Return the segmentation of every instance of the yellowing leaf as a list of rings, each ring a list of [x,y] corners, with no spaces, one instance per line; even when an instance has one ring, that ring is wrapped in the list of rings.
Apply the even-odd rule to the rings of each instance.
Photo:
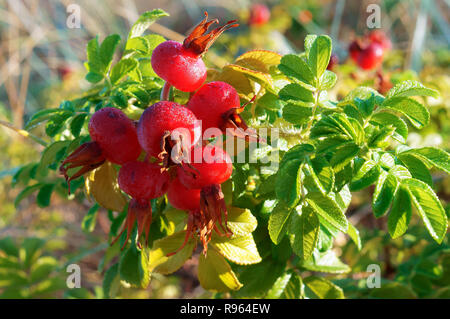
[[[256,229],[257,225],[257,221],[255,217],[251,214],[250,210],[234,207],[228,207],[228,226],[233,233],[233,237],[244,236],[252,232]]]
[[[167,229],[168,235],[172,235],[176,232],[181,231],[185,229],[187,217],[187,213],[183,211],[170,206],[168,206],[164,211],[164,216],[166,217],[167,221]]]
[[[167,254],[177,251],[183,244],[185,237],[185,231],[181,231],[172,235],[155,241],[149,255],[149,270],[163,274],[169,274],[174,272],[180,268],[184,264],[186,260],[190,258],[196,245],[196,241],[194,239],[190,238],[188,242],[182,250],[175,254],[167,258]]]
[[[275,66],[279,64],[282,56],[278,53],[266,50],[253,50],[245,53],[240,56],[235,60],[235,64],[260,72],[269,73],[269,69],[271,66]]]
[[[239,65],[234,64],[230,64],[226,66],[225,65],[224,69],[230,69],[234,71],[242,74],[249,79],[249,80],[254,81],[265,87],[269,89],[273,86],[273,82],[271,76],[266,73],[265,73],[258,71],[253,70]]]
[[[242,285],[239,281],[229,265],[226,261],[219,253],[212,249],[209,249],[206,257],[202,254],[199,259],[198,272],[198,278],[201,285],[204,289],[211,290],[219,292],[223,292],[240,289]]]
[[[249,100],[253,97],[254,93],[253,87],[249,79],[242,73],[235,70],[231,68],[224,68],[221,73],[217,74],[214,78],[215,81],[222,81],[227,83],[234,87],[240,96],[241,98],[245,98]]]
[[[126,202],[126,198],[121,192],[117,183],[117,173],[113,166],[110,162],[106,161],[103,165],[88,174],[85,183],[86,191],[88,195],[93,197],[98,204],[107,209],[119,212],[123,211]]]
[[[254,264],[260,262],[261,258],[259,254],[255,243],[253,238],[251,234],[239,237],[234,237],[229,238],[224,236],[219,236],[214,233],[210,244],[223,256],[229,260],[237,264],[243,265]]]

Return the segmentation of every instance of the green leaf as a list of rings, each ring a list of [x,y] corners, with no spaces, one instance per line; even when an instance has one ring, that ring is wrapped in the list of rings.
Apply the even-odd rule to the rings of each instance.
[[[24,239],[19,249],[19,258],[23,263],[25,269],[30,268],[33,263],[38,259],[42,252],[42,248],[45,244],[45,240],[38,238],[33,237],[29,237]]]
[[[38,183],[29,186],[23,189],[17,196],[14,202],[15,207],[17,208],[20,203],[23,199],[27,197],[33,193],[37,190],[44,186],[46,184]]]
[[[198,278],[201,285],[204,289],[220,292],[226,292],[232,290],[239,290],[242,286],[230,266],[220,254],[213,249],[209,249],[207,253],[206,258],[202,253],[199,258],[198,271]]]
[[[413,299],[417,298],[414,292],[407,286],[397,282],[390,282],[385,284],[384,284],[379,288],[375,288],[370,291],[369,297],[373,298],[388,299]]]
[[[422,219],[431,236],[436,242],[441,243],[443,240],[447,231],[448,223],[445,211],[440,201],[430,186],[421,181],[411,178],[409,179],[405,179],[401,182],[407,189],[413,201],[413,203]]]
[[[408,191],[404,186],[400,186],[397,191],[391,210],[388,216],[388,227],[389,233],[394,239],[399,237],[405,233],[411,218],[412,210],[411,202],[411,198]]]
[[[312,276],[303,279],[303,281],[306,286],[312,293],[312,297],[323,299],[345,299],[344,294],[342,289],[328,280],[322,277]]]
[[[371,185],[376,182],[380,174],[380,167],[375,161],[371,160],[364,161],[364,163],[354,176],[350,185],[350,191],[357,191],[365,188]]]
[[[46,133],[49,137],[53,137],[57,134],[62,130],[65,123],[71,116],[73,114],[70,112],[68,113],[58,113],[53,115],[48,121],[45,129]]]
[[[327,70],[322,74],[322,75],[319,80],[319,89],[322,90],[327,90],[333,88],[337,81],[337,76],[334,72]]]
[[[41,207],[41,208],[49,206],[50,202],[51,195],[55,186],[55,184],[47,184],[41,187],[36,198],[36,201],[39,207]]]
[[[142,288],[146,288],[150,281],[150,275],[148,255],[144,249],[138,250],[136,246],[133,243],[122,256],[119,263],[119,269],[120,277],[131,285]]]
[[[161,9],[155,9],[155,10],[144,12],[139,18],[133,25],[129,33],[128,38],[129,39],[141,36],[150,25],[160,18],[167,16],[169,16],[170,15],[163,10]]]
[[[362,247],[361,240],[358,229],[352,224],[349,222],[348,230],[348,234],[349,236],[356,245],[359,251]]]
[[[88,233],[93,231],[95,227],[99,207],[101,207],[97,204],[94,204],[89,210],[87,214],[84,217],[82,221],[82,225],[81,226],[83,231]]]
[[[341,170],[348,164],[358,155],[360,151],[360,147],[354,143],[352,142],[348,142],[350,143],[343,144],[338,147],[335,151],[330,160],[330,163],[336,172]]]
[[[257,220],[252,214],[250,210],[236,207],[228,207],[228,221],[227,226],[232,232],[234,236],[244,236],[252,232],[256,229],[257,225]]]
[[[29,130],[40,124],[45,121],[46,121],[51,118],[55,115],[55,113],[59,114],[63,114],[66,113],[70,115],[72,115],[72,111],[64,110],[57,108],[59,109],[47,109],[41,110],[33,114],[33,115],[27,123],[26,124],[24,129]]]
[[[314,103],[314,97],[312,92],[311,91],[296,83],[292,83],[285,86],[279,91],[279,95],[280,99],[285,100],[293,100],[305,102]]]
[[[278,278],[265,297],[267,299],[299,299],[303,297],[303,285],[301,277],[293,271],[289,270]]]
[[[269,235],[273,243],[277,245],[280,243],[286,233],[289,223],[290,218],[292,213],[292,209],[288,207],[282,202],[278,202],[278,203],[270,215],[269,220],[268,227]]]
[[[383,126],[391,126],[391,125],[395,128],[395,132],[393,136],[395,139],[401,143],[405,143],[408,135],[408,128],[406,123],[402,119],[395,115],[387,112],[380,112],[373,115],[370,120],[371,123]]]
[[[292,249],[302,260],[307,260],[312,255],[313,251],[316,246],[318,240],[319,228],[320,224],[318,219],[313,209],[308,206],[302,208],[301,214],[294,212],[290,222],[289,233],[290,240]]]
[[[413,178],[420,180],[426,183],[432,187],[433,183],[432,177],[427,167],[423,162],[421,158],[415,156],[411,153],[399,153],[398,157],[411,174]]]
[[[94,72],[88,72],[85,78],[87,81],[94,84],[99,82],[104,79],[104,75]]]
[[[105,298],[114,298],[118,289],[120,285],[119,267],[119,263],[116,263],[106,271],[104,277],[102,285],[103,291]]]
[[[333,226],[346,234],[348,227],[348,222],[345,215],[342,211],[338,205],[333,199],[326,195],[318,192],[312,193],[307,193],[306,200],[313,210]]]
[[[177,253],[168,257],[167,255],[176,251],[181,247],[185,239],[186,231],[180,231],[168,236],[154,241],[153,246],[149,254],[149,269],[155,272],[163,274],[171,274],[177,270],[191,257],[197,242],[194,239],[190,238],[184,247]]]
[[[313,109],[312,107],[299,104],[295,103],[289,103],[283,107],[283,118],[287,121],[293,124],[297,125],[301,125],[307,123],[311,120],[312,112],[313,114]]]
[[[284,73],[286,76],[294,78],[299,80],[305,83],[310,85],[314,85],[314,76],[311,70],[306,62],[300,57],[296,55],[292,54],[287,54],[282,57],[281,63],[278,67],[280,71]]]
[[[378,218],[382,216],[386,213],[390,206],[395,195],[398,185],[397,180],[394,175],[390,174],[386,171],[382,170],[381,174],[379,175],[373,196],[372,205],[373,212],[375,217]]]
[[[413,126],[420,129],[428,124],[430,119],[430,115],[428,109],[420,103],[410,98],[404,97],[393,97],[395,98],[386,99],[383,103],[382,107],[396,111],[401,113],[405,115],[410,121]]]
[[[125,52],[132,52],[137,53],[141,55],[145,55],[149,54],[150,49],[150,45],[148,41],[145,37],[136,37],[128,40],[125,47]]]
[[[315,77],[319,79],[326,69],[328,65],[330,59],[332,47],[331,38],[325,35],[320,35],[313,41],[308,52],[308,64],[311,70]]]
[[[49,256],[45,256],[38,259],[37,260],[32,266],[30,270],[31,273],[30,278],[31,282],[34,283],[48,278],[51,273],[56,270],[59,265],[57,260],[54,258]]]
[[[427,88],[417,81],[408,80],[398,84],[387,93],[386,98],[389,99],[395,97],[421,96],[430,96],[436,98],[439,96],[439,93],[435,90]]]
[[[85,120],[87,116],[87,114],[77,114],[71,121],[70,126],[70,130],[72,134],[75,138],[79,137],[81,130],[85,122]]]
[[[229,260],[237,264],[242,265],[247,265],[257,263],[261,261],[261,258],[258,251],[254,240],[252,235],[248,234],[244,236],[227,238],[228,237],[221,237],[213,234],[212,239],[210,244],[223,256]]]
[[[110,77],[112,85],[113,84],[114,84],[129,73],[131,71],[135,69],[138,65],[138,64],[137,60],[129,58],[130,59],[123,59],[121,60],[112,68]]]
[[[0,240],[0,249],[8,255],[14,256],[17,257],[19,256],[19,251],[17,247],[12,238],[8,236],[1,239]]]
[[[98,54],[102,64],[103,70],[103,74],[104,74],[108,71],[110,66],[117,46],[120,42],[121,38],[118,34],[114,34],[106,37],[103,41],[99,48],[99,50]]]
[[[347,273],[351,271],[351,268],[347,265],[340,261],[333,250],[329,250],[322,253],[317,253],[313,254],[312,258],[301,263],[301,267],[311,271],[320,272],[340,274],[343,273]]]
[[[400,154],[411,154],[423,160],[439,169],[444,171],[450,175],[450,154],[441,149],[433,147],[422,147],[424,148],[412,149],[407,151]]]
[[[298,201],[301,193],[301,172],[300,167],[304,161],[307,155],[311,154],[314,149],[312,145],[308,144],[299,144],[290,149],[283,157],[280,163],[280,166],[277,174],[275,186],[276,197],[282,200],[290,207],[294,207]]]

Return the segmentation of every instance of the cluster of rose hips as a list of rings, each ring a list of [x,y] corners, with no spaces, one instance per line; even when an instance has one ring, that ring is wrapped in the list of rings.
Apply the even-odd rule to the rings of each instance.
[[[201,57],[215,39],[226,29],[237,26],[232,20],[224,26],[213,30],[207,34],[208,27],[217,20],[208,22],[206,17],[185,40],[183,44],[173,41],[162,42],[153,52],[151,62],[156,73],[166,81],[166,86],[172,86],[184,92],[194,92],[185,106],[169,101],[163,100],[148,107],[141,116],[138,122],[133,122],[121,110],[110,107],[102,108],[93,114],[88,125],[91,141],[82,145],[63,161],[60,170],[68,182],[99,166],[108,161],[121,166],[118,176],[118,186],[131,197],[126,220],[122,230],[113,243],[126,231],[126,244],[137,221],[138,237],[144,234],[147,242],[152,219],[151,200],[167,194],[168,202],[175,208],[189,212],[185,242],[178,251],[183,247],[191,236],[197,235],[201,240],[205,254],[213,229],[218,235],[227,236],[232,234],[227,225],[227,211],[222,190],[220,185],[229,179],[232,173],[231,157],[220,147],[200,138],[203,132],[210,128],[218,128],[216,137],[230,127],[246,129],[246,126],[239,114],[241,109],[239,96],[233,87],[223,82],[212,82],[204,84],[206,77],[206,68]],[[81,168],[69,178],[68,169]]]
[[[365,70],[371,70],[377,67],[382,63],[385,52],[391,49],[392,44],[388,36],[384,32],[379,30],[375,30],[370,33],[366,36],[362,38],[358,38],[351,43],[348,50],[350,58],[361,68]]]

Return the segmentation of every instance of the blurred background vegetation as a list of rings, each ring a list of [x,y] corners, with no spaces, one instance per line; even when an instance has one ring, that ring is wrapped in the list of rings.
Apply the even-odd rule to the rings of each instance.
[[[382,75],[394,84],[405,79],[419,79],[426,85],[441,91],[440,99],[428,99],[433,123],[425,129],[410,134],[409,141],[413,146],[439,146],[450,152],[450,53],[449,0],[362,1],[356,0],[284,0],[262,1],[272,10],[269,22],[261,26],[251,26],[247,24],[252,1],[238,0],[223,1],[213,0],[97,0],[0,0],[0,263],[0,297],[47,297],[102,298],[102,269],[108,258],[106,241],[110,223],[105,210],[99,209],[96,225],[83,218],[93,203],[68,201],[54,193],[49,207],[34,197],[15,203],[21,187],[13,187],[26,183],[19,172],[36,168],[31,164],[19,171],[19,167],[39,160],[43,133],[37,129],[29,136],[21,129],[33,112],[56,106],[64,99],[70,99],[90,87],[84,77],[85,46],[90,38],[116,33],[125,38],[131,24],[145,11],[160,7],[172,15],[150,26],[150,31],[180,42],[189,29],[201,20],[205,11],[222,22],[238,18],[240,26],[224,34],[205,57],[209,67],[221,67],[238,55],[252,48],[269,49],[283,54],[303,51],[304,36],[309,33],[326,34],[332,36],[334,52],[341,62],[334,71],[338,74],[338,84],[332,93],[336,97],[342,96],[358,85],[378,87],[376,71],[363,71],[347,58],[349,42],[370,32],[366,25],[368,3],[380,4],[382,29],[391,39],[393,48],[384,59]],[[363,235],[363,250],[359,252],[343,238],[336,243],[343,260],[353,268],[351,279],[335,279],[343,287],[347,297],[368,296],[362,287],[367,264],[379,263],[386,278],[411,276],[411,294],[421,297],[445,296],[450,299],[450,255],[447,243],[440,247],[430,241],[423,227],[411,228],[402,239],[391,240],[386,232],[386,219],[375,220],[370,213],[370,194],[362,193],[353,197],[349,217]],[[122,289],[119,298],[186,298],[211,296],[200,287],[194,273],[196,259],[191,259],[174,276],[154,277],[148,290]],[[80,264],[82,276],[82,289],[66,289],[66,264]],[[450,179],[437,173],[432,176],[439,195],[449,213]],[[69,29],[66,24],[69,4],[78,4],[81,9],[81,28]],[[435,291],[432,280],[439,280],[447,289]]]

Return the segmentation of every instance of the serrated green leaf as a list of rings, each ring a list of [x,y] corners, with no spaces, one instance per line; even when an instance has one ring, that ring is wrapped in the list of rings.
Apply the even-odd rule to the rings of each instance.
[[[150,49],[150,45],[148,41],[145,37],[135,37],[128,40],[125,47],[125,52],[136,53],[140,54],[141,55],[145,55],[149,54]]]
[[[436,98],[439,96],[439,93],[435,90],[427,88],[417,81],[409,80],[398,84],[394,87],[387,93],[386,98],[389,99],[395,97],[421,96],[430,96]]]
[[[257,220],[252,214],[250,210],[236,207],[228,207],[228,221],[227,225],[233,234],[233,236],[239,237],[251,233],[256,229],[257,225]]]
[[[338,258],[333,250],[329,250],[322,253],[317,253],[313,254],[312,258],[309,259],[301,263],[301,267],[311,271],[330,273],[337,273],[335,274],[347,273],[351,271],[351,268],[345,264]]]
[[[308,65],[303,59],[296,55],[292,54],[287,54],[281,59],[281,63],[278,67],[280,71],[284,73],[286,76],[295,78],[305,83],[310,85],[314,85],[314,76],[311,70]]]
[[[14,202],[15,207],[17,208],[21,201],[25,198],[33,193],[37,190],[44,186],[46,184],[41,183],[37,183],[29,186],[23,189],[17,196]]]
[[[79,137],[81,130],[85,122],[85,120],[87,116],[87,114],[77,114],[71,121],[70,126],[70,130],[72,134],[75,138]]]
[[[116,294],[120,284],[119,268],[119,264],[117,263],[116,263],[108,269],[105,273],[102,284],[103,291],[105,298],[114,298]]]
[[[270,214],[268,226],[269,235],[273,243],[277,245],[281,242],[288,228],[290,218],[293,210],[286,205],[282,202],[279,202],[273,210],[271,214]]]
[[[389,233],[392,238],[398,238],[406,232],[412,213],[411,198],[408,191],[404,186],[400,186],[398,189],[393,202],[392,208],[388,216],[388,227]]]
[[[163,274],[169,274],[174,272],[180,268],[191,256],[196,245],[196,241],[189,237],[187,244],[177,253],[168,257],[167,255],[176,251],[181,247],[185,239],[186,231],[180,231],[161,239],[156,240],[153,244],[153,246],[149,254],[149,270]]]
[[[448,223],[445,211],[441,203],[431,187],[421,181],[411,178],[402,180],[402,185],[406,187],[413,201],[413,203],[422,219],[431,236],[436,242],[441,243],[444,238],[447,231]]]
[[[283,107],[283,118],[287,121],[293,124],[298,125],[304,124],[310,122],[313,111],[313,107],[305,105],[302,105],[294,103],[289,103]]]
[[[261,261],[261,258],[258,251],[254,240],[252,235],[248,234],[244,236],[227,238],[228,237],[220,237],[213,233],[212,239],[210,243],[220,254],[229,260],[237,264],[242,265],[247,265],[257,263]]]
[[[210,249],[205,257],[202,253],[199,258],[198,273],[198,278],[201,285],[204,289],[220,292],[226,292],[232,290],[238,290],[243,286],[239,281],[229,265],[226,261],[219,253],[212,249]]]
[[[371,185],[376,182],[380,174],[380,167],[375,161],[371,160],[366,160],[358,171],[353,177],[352,181],[350,185],[350,191],[357,191],[365,188]]]
[[[374,216],[378,218],[382,216],[386,213],[390,206],[392,202],[396,192],[398,184],[396,178],[391,174],[387,172],[382,170],[378,178],[373,196],[372,205]]]
[[[333,88],[337,81],[337,76],[334,72],[327,70],[325,70],[325,71],[319,79],[319,89],[322,90],[328,90],[332,88]]]
[[[50,256],[45,256],[36,260],[36,261],[32,266],[30,270],[30,279],[32,283],[35,283],[44,279],[48,278],[49,275],[59,267],[58,261],[54,258]]]
[[[99,57],[101,61],[103,69],[103,74],[105,74],[108,70],[110,66],[117,46],[120,42],[121,38],[118,34],[114,34],[106,37],[103,41],[99,48]]]
[[[299,299],[303,297],[303,285],[301,277],[293,271],[289,270],[278,278],[265,297],[267,299]]]
[[[394,98],[386,99],[383,103],[383,108],[390,109],[401,113],[405,115],[410,121],[413,126],[420,129],[428,124],[430,119],[430,115],[428,109],[420,103],[410,98],[406,97],[392,97]]]
[[[312,193],[307,193],[306,200],[313,210],[322,217],[333,226],[346,234],[348,227],[348,222],[345,215],[341,210],[339,206],[333,199],[326,195],[318,192]]]
[[[420,180],[426,183],[432,187],[433,183],[432,177],[428,169],[425,165],[420,158],[417,157],[410,153],[399,153],[398,157],[408,170],[413,178]]]
[[[391,125],[395,128],[395,132],[393,136],[395,139],[401,143],[405,143],[408,135],[408,128],[406,123],[402,119],[395,115],[387,112],[380,112],[373,115],[370,120],[371,123],[385,126],[389,126]]]
[[[55,186],[55,184],[46,184],[40,188],[36,198],[36,202],[38,205],[41,208],[49,206],[50,202],[51,195]]]
[[[130,59],[123,59],[121,60],[112,68],[110,77],[112,85],[116,83],[130,72],[135,69],[138,65],[138,64],[137,60],[129,58]]]
[[[314,103],[314,96],[312,92],[311,91],[296,83],[292,83],[285,86],[280,90],[278,94],[281,100],[293,100],[300,101],[308,103]]]
[[[161,9],[155,9],[155,10],[144,12],[139,18],[133,25],[130,30],[128,37],[128,39],[129,39],[141,36],[150,25],[160,18],[167,16],[169,16],[170,15],[163,10]]]
[[[11,237],[8,236],[1,239],[0,240],[0,250],[1,250],[8,255],[14,256],[17,257],[19,256],[19,251],[15,243]]]
[[[301,260],[307,260],[312,255],[313,251],[316,246],[318,238],[320,224],[318,219],[313,209],[308,206],[302,208],[301,214],[294,212],[290,222],[289,229],[289,236],[291,244],[292,250],[299,256]]]
[[[412,299],[417,298],[414,292],[407,286],[397,282],[391,282],[384,284],[379,288],[372,289],[369,295],[370,298],[391,299]]]
[[[407,151],[400,154],[411,154],[427,162],[431,165],[435,166],[435,167],[444,171],[450,175],[450,154],[441,149],[433,147],[422,147],[424,148],[412,149]]]
[[[313,41],[308,51],[308,64],[313,73],[318,80],[322,75],[328,66],[331,54],[332,46],[331,42],[331,38],[325,35],[320,35]]]
[[[352,224],[349,221],[348,234],[349,236],[356,245],[359,251],[362,247],[361,240],[358,229]]]
[[[321,299],[345,299],[344,294],[342,289],[328,280],[322,277],[313,276],[309,276],[309,277],[302,279],[307,288],[313,293],[313,297]]]

